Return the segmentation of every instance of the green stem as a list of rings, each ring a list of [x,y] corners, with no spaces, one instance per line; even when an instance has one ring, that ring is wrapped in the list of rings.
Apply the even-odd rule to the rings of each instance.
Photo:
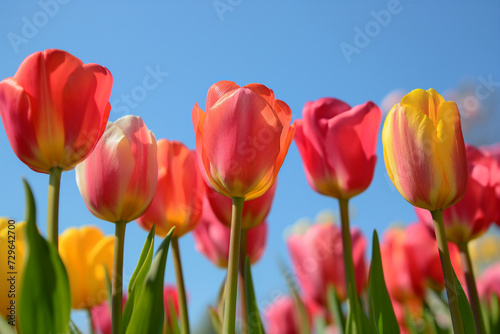
[[[91,313],[91,309],[89,309],[91,308],[87,309],[89,321],[90,332],[91,334],[95,334],[95,330],[93,321]]]
[[[223,328],[223,334],[231,334],[235,333],[235,321],[236,309],[237,289],[238,277],[239,257],[241,230],[242,212],[243,210],[244,198],[235,197],[231,200],[233,201],[232,208],[232,214],[229,255],[225,297],[225,306]]]
[[[240,300],[242,320],[242,334],[248,334],[248,322],[246,305],[245,276],[245,260],[247,253],[247,229],[242,229],[241,236],[240,252],[239,263],[240,263],[239,268],[239,274],[240,296]]]
[[[54,167],[50,170],[49,175],[48,200],[47,205],[47,237],[48,241],[52,243],[58,248],[58,212],[59,204],[60,184],[62,169],[58,167]]]
[[[345,271],[346,289],[346,296],[349,290],[349,285],[353,286],[353,290],[355,298],[358,299],[357,292],[356,281],[353,261],[352,250],[352,246],[350,230],[349,222],[348,205],[348,199],[339,199],[342,233],[343,249],[344,267]]]
[[[112,287],[112,334],[120,334],[121,330],[122,316],[122,283],[124,246],[126,222],[122,221],[115,223],[115,230],[114,253],[113,264]]]
[[[482,315],[481,310],[481,305],[479,299],[473,268],[470,255],[468,248],[468,243],[463,242],[458,244],[461,256],[461,262],[464,270],[466,281],[468,293],[475,322],[476,328],[478,334],[484,334],[486,333]]]
[[[464,334],[463,324],[458,302],[458,297],[456,289],[453,271],[449,253],[446,235],[443,222],[443,213],[441,209],[433,211],[430,211],[433,219],[436,237],[438,245],[442,268],[448,300],[452,323],[455,334]]]
[[[181,334],[190,334],[189,323],[186,295],[183,275],[179,248],[178,241],[178,237],[173,237],[171,241],[173,258],[174,267],[176,279],[177,289],[179,300],[180,319],[181,327]]]

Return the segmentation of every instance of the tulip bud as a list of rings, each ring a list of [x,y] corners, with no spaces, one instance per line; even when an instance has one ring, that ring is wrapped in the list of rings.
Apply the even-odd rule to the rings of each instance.
[[[92,153],[85,161],[76,167],[76,179],[78,187],[88,209],[98,218],[112,222],[124,221],[129,222],[141,216],[151,203],[157,184],[158,173],[156,140],[152,132],[148,130],[146,126],[140,117],[128,115],[121,118],[113,123],[109,122],[105,132]]]

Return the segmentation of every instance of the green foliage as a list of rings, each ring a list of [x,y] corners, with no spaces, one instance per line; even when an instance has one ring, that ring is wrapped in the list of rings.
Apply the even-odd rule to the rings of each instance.
[[[142,284],[135,287],[136,291],[139,295],[136,301],[127,327],[125,333],[129,334],[140,333],[161,334],[163,330],[164,322],[163,288],[164,276],[169,244],[173,234],[174,228],[172,228],[163,241],[154,258],[147,274]]]
[[[378,235],[375,229],[373,233],[373,238],[372,259],[369,278],[369,299],[370,321],[376,327],[377,333],[400,333],[399,325],[393,309],[391,300],[389,296],[385,282],[380,251]]]
[[[251,271],[251,267],[248,255],[245,260],[245,270],[244,268],[245,282],[246,305],[247,319],[247,324],[243,324],[247,326],[247,334],[263,334],[264,331],[260,317],[256,299],[254,289],[252,276]]]
[[[23,334],[40,333],[66,333],[69,329],[71,305],[71,297],[68,277],[62,261],[55,246],[47,241],[40,235],[36,225],[36,210],[35,203],[31,189],[27,182],[23,180],[25,188],[26,202],[26,223],[27,257],[24,265],[19,300],[19,329]]]

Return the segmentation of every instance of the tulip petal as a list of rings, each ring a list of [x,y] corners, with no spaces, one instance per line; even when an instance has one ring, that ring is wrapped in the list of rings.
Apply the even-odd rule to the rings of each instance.
[[[206,110],[208,110],[220,99],[225,95],[239,88],[240,88],[237,84],[231,81],[219,81],[211,86],[208,91],[207,95]]]
[[[255,93],[259,95],[267,101],[271,107],[272,108],[274,108],[275,104],[275,98],[274,93],[272,90],[265,86],[261,84],[255,83],[253,83],[243,86],[253,91]],[[290,120],[289,119],[288,123],[283,123],[282,121],[282,124],[289,124]]]

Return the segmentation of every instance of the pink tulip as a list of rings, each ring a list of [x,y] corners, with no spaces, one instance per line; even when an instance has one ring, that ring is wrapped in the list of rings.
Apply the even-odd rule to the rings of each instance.
[[[158,162],[158,182],[152,203],[146,211],[136,222],[148,232],[154,224],[155,226],[155,233],[161,237],[165,237],[172,227],[175,227],[174,236],[179,237],[193,230],[201,219],[203,201],[205,190],[205,184],[199,170],[196,152],[188,149],[185,145],[177,141],[169,141],[165,139],[158,140],[157,152]]]
[[[497,212],[495,220],[495,223],[500,226],[500,143],[496,143],[496,144],[481,148],[481,152],[487,152],[496,162],[496,166],[492,170],[492,174],[495,186],[495,190],[497,205],[496,203]]]
[[[96,64],[83,64],[81,60],[62,50],[51,49],[31,54],[23,61],[15,75],[0,82],[0,114],[10,143],[15,153],[21,161],[34,171],[48,174],[52,168],[60,168],[64,171],[71,170],[91,153],[105,129],[111,107],[108,101],[111,93],[113,79],[108,69]]]
[[[204,255],[213,263],[217,266],[224,268],[228,266],[228,262],[230,235],[230,229],[221,223],[214,214],[207,200],[204,201],[202,218],[197,228],[193,231],[193,235],[196,249]],[[250,258],[250,262],[254,263],[260,259],[264,251],[267,234],[267,223],[265,221],[253,228],[248,229],[247,236],[247,254]]]
[[[164,303],[164,309],[169,323],[172,323],[173,320],[177,322],[177,319],[171,319],[170,312],[170,307],[172,306],[176,316],[177,318],[179,315],[179,303],[177,291],[176,287],[173,285],[165,284],[167,285],[164,285],[163,293]]]
[[[464,197],[457,203],[449,207],[443,211],[443,220],[448,240],[457,243],[465,243],[482,235],[496,219],[498,212],[495,188],[497,186],[499,177],[497,162],[488,154],[483,152],[472,146],[467,146],[468,178],[468,185]],[[430,213],[426,210],[414,207],[420,221],[425,223],[431,228],[433,228],[433,221]]]
[[[332,98],[322,98],[314,102],[307,102],[303,110],[303,120],[297,120],[295,141],[301,155],[307,179],[311,187],[319,193],[336,198],[348,199],[366,190],[372,179],[377,158],[375,153],[377,140],[377,136],[382,114],[380,110],[374,103],[370,102],[351,108],[348,104],[340,100]]]
[[[128,115],[123,117],[112,123],[108,123],[105,132],[92,153],[85,161],[76,167],[76,179],[78,187],[88,209],[98,218],[112,222],[124,221],[129,222],[141,216],[151,203],[157,183],[158,170],[156,141],[154,135],[148,129],[140,117]]]
[[[107,300],[99,305],[95,306],[91,308],[91,316],[93,325],[95,331],[96,329],[96,334],[111,334],[112,332],[111,309]],[[127,298],[125,294],[122,299],[122,307],[124,309]]]
[[[333,285],[338,296],[342,300],[346,299],[344,266],[341,231],[337,225],[329,224],[316,224],[309,228],[304,235],[293,235],[288,238],[287,243],[295,273],[297,274],[298,282],[306,299],[310,299],[321,305],[326,305],[326,291],[329,284]],[[366,287],[367,281],[367,271],[365,259],[365,253],[367,242],[360,230],[353,228],[351,231],[353,260],[356,279],[357,292],[361,292]]]
[[[246,201],[243,208],[242,221],[242,228],[246,229],[256,226],[265,220],[270,211],[276,189],[277,181],[276,181],[271,188],[258,198],[252,200]],[[221,223],[229,227],[231,226],[232,204],[232,200],[226,196],[219,193],[207,185],[206,189],[209,202],[214,213]]]
[[[485,271],[477,283],[478,290],[479,296],[483,299],[489,300],[494,293],[500,298],[500,263],[498,263],[493,265],[487,269]]]
[[[300,333],[300,326],[298,314],[298,310],[295,310],[293,299],[290,297],[283,297],[278,299],[269,307],[265,311],[265,317],[267,321],[267,334],[296,334]]]

